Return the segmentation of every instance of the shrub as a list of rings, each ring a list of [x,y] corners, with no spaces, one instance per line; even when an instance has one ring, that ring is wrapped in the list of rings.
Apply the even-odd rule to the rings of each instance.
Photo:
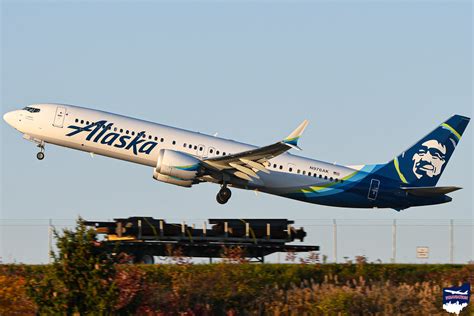
[[[38,312],[42,314],[71,314],[75,313],[84,314],[105,314],[113,310],[116,301],[117,291],[114,280],[115,276],[115,267],[113,261],[106,256],[94,254],[95,232],[84,225],[83,221],[79,218],[75,230],[64,229],[61,235],[56,231],[54,232],[59,253],[51,253],[54,261],[51,267],[38,274],[32,276],[27,285],[27,293],[38,307]]]

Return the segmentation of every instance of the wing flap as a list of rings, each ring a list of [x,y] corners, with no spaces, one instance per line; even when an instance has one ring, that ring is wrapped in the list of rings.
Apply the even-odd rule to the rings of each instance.
[[[229,155],[211,158],[206,159],[202,161],[202,165],[208,168],[210,168],[219,172],[226,172],[232,174],[237,177],[249,181],[253,178],[259,179],[257,172],[269,173],[265,165],[267,161],[284,153],[290,149],[294,148],[299,149],[297,145],[299,139],[308,124],[308,120],[304,120],[290,135],[281,141],[270,145],[241,152]]]
[[[243,166],[236,163],[229,163],[230,166],[252,177],[260,179],[259,178],[259,176],[251,169]]]

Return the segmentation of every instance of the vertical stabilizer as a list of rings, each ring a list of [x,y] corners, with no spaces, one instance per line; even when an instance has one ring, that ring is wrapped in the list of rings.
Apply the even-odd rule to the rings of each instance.
[[[438,181],[461,138],[471,118],[459,115],[454,115],[441,124],[430,133],[420,140],[414,145],[399,155],[391,161],[384,167],[379,170],[380,174],[384,176],[399,180],[402,185],[411,186],[435,186]]]

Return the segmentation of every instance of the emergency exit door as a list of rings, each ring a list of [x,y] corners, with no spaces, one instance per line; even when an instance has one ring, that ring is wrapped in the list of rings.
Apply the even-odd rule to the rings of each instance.
[[[371,181],[369,190],[368,195],[368,199],[372,200],[376,200],[378,194],[380,183],[380,181],[376,179],[372,179]]]

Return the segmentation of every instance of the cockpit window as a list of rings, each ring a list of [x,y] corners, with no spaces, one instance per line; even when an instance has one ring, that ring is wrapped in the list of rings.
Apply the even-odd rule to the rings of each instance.
[[[25,110],[31,113],[35,113],[40,112],[40,109],[31,107],[26,107],[22,109]]]

